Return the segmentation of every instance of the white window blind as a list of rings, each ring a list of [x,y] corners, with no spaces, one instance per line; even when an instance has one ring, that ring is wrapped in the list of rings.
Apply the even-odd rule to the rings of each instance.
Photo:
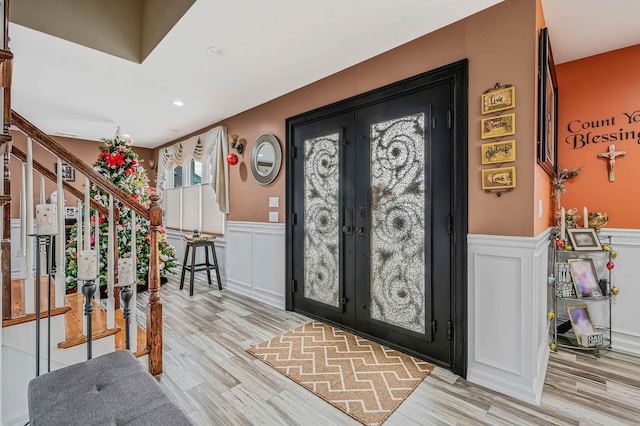
[[[223,234],[224,215],[220,210],[216,200],[215,193],[210,184],[204,184],[180,188],[174,188],[165,190],[164,195],[167,227],[180,230],[186,232],[191,232],[196,229],[204,233]]]

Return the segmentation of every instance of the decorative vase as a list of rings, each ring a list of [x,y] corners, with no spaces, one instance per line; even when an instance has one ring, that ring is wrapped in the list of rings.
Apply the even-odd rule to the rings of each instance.
[[[608,222],[608,217],[607,213],[603,212],[589,212],[588,215],[588,223],[590,227],[595,228],[597,234],[599,234],[601,227],[605,226]]]

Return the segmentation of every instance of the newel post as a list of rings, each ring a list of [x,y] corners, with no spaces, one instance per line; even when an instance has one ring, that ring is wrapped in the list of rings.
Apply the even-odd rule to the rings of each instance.
[[[10,198],[7,198],[2,206],[3,212],[2,235],[0,243],[0,252],[1,254],[0,265],[2,272],[2,315],[3,319],[8,319],[12,317],[11,294],[11,205]],[[5,154],[1,156],[3,160],[3,194],[6,198],[10,196],[10,168],[9,170],[10,160],[11,142],[4,142]]]
[[[162,373],[162,306],[159,293],[160,287],[158,237],[162,220],[162,209],[158,203],[160,198],[156,193],[150,196],[151,201],[150,214],[150,233],[149,280],[149,295],[147,309],[147,343],[150,349],[149,360],[149,370],[152,375],[157,375]]]

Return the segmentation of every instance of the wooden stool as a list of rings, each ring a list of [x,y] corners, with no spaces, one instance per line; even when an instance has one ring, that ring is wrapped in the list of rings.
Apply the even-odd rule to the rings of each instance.
[[[186,246],[179,289],[183,290],[185,274],[187,270],[190,272],[190,280],[189,295],[193,297],[194,289],[194,276],[195,272],[204,271],[206,270],[207,274],[208,284],[212,285],[210,271],[215,270],[219,290],[223,290],[220,276],[214,242],[215,237],[211,235],[202,235],[197,237],[185,236]],[[205,263],[195,264],[196,252],[197,247],[204,247],[205,253]],[[191,259],[191,264],[187,266],[187,259],[191,248],[193,248]],[[213,265],[209,260],[209,247],[211,251],[213,259]]]

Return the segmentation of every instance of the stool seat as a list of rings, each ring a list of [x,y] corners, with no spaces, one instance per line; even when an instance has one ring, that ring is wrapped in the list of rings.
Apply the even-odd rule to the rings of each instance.
[[[194,289],[194,272],[205,271],[207,272],[208,285],[212,285],[210,270],[215,270],[219,290],[223,289],[220,276],[214,242],[216,237],[212,235],[204,234],[196,237],[190,236],[185,236],[186,245],[180,283],[180,291],[184,286],[185,272],[190,271],[190,278],[189,295],[193,297]],[[204,247],[205,263],[195,263],[197,247]],[[192,248],[191,263],[188,263],[189,252]],[[213,263],[210,263],[209,256],[209,250],[211,251]]]

